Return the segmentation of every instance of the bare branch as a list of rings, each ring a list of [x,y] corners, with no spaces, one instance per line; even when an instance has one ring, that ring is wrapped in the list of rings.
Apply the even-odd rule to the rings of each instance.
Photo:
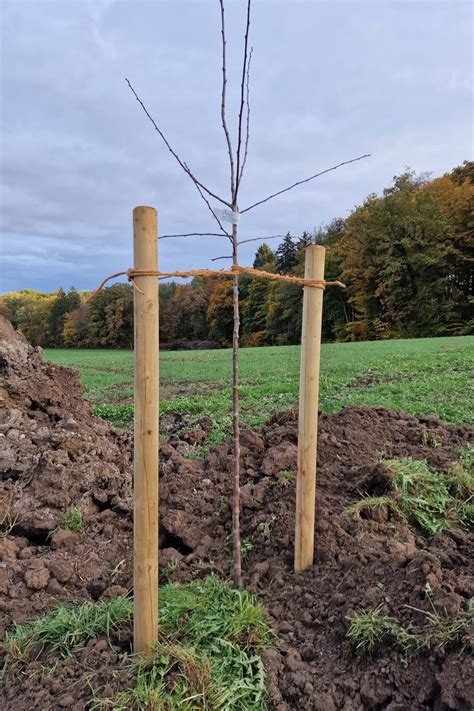
[[[182,238],[196,236],[210,236],[223,237],[222,233],[200,232],[194,232],[192,233],[188,233],[170,234],[160,235],[157,239]],[[275,239],[283,239],[285,235],[274,235],[272,236],[260,237],[243,240],[238,242],[238,245],[256,241],[263,241]],[[215,259],[232,258],[232,256],[227,257],[219,257]]]
[[[125,79],[130,89],[141,106],[144,112],[162,139],[168,149],[184,171],[191,179],[192,181],[209,195],[229,207],[232,208],[231,204],[211,191],[198,180],[190,170],[189,168],[171,146],[166,137],[148,111],[145,105],[138,95],[128,78]]]
[[[240,241],[237,243],[240,245],[251,242],[258,241],[264,241],[272,239],[283,239],[285,235],[273,235],[275,236],[261,237],[253,238]]]
[[[235,193],[233,196],[233,202],[236,203],[237,201],[241,173],[240,168],[240,158],[242,142],[242,124],[245,101],[245,85],[247,74],[248,46],[248,41],[250,22],[251,0],[248,0],[247,5],[247,12],[246,27],[244,41],[244,50],[242,71],[240,103],[238,123],[238,135],[236,157],[236,178]]]
[[[263,199],[240,211],[240,215],[272,199],[277,196],[282,194],[300,185],[308,182],[322,175],[335,170],[340,167],[346,165],[359,161],[370,156],[370,154],[365,154],[358,157],[338,164],[313,175],[306,179],[297,182]]]
[[[238,178],[239,187],[241,182],[245,166],[247,159],[249,140],[250,132],[250,87],[249,83],[250,77],[250,68],[253,51],[253,47],[251,47],[249,57],[247,69],[246,86],[246,103],[247,107],[246,120],[246,135],[244,151],[244,155]]]
[[[227,125],[226,116],[226,89],[227,81],[226,58],[226,42],[225,27],[224,4],[223,0],[220,0],[221,16],[222,55],[222,82],[221,105],[221,120],[226,140],[230,166],[231,197],[233,201],[235,186],[235,181],[234,162],[230,137]]]
[[[211,259],[212,262],[224,259],[231,259],[233,258],[232,255],[228,255],[230,256],[224,256],[216,257]]]
[[[213,236],[222,237],[223,235],[219,233],[213,233],[207,232],[203,233],[199,232],[192,232],[194,233],[171,234],[167,234],[159,236],[158,239],[179,238],[183,237],[200,236]]]

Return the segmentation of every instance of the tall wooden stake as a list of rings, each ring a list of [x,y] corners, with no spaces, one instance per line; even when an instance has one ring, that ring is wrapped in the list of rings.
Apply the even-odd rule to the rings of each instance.
[[[304,286],[300,379],[298,439],[298,465],[296,489],[295,556],[295,571],[300,572],[313,563],[314,545],[317,441],[319,382],[323,295],[323,289]],[[312,245],[305,250],[305,278],[324,280],[325,247]]]
[[[134,653],[148,653],[158,636],[158,454],[159,434],[158,414],[159,402],[159,377],[158,372],[159,342],[158,337],[159,321],[158,284],[155,276],[135,277],[134,304],[134,340],[135,346],[134,415]],[[157,211],[151,207],[136,207],[133,212],[134,244],[134,268],[145,270],[158,270],[157,239]]]

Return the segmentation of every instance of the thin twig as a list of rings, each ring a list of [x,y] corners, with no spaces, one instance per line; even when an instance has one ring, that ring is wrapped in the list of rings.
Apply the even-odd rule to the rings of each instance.
[[[282,235],[273,235],[275,236],[262,237],[254,238],[243,240],[238,243],[240,245],[251,242],[258,241],[264,241],[272,239],[282,239],[285,237]]]
[[[249,86],[250,74],[250,70],[251,60],[253,52],[253,47],[251,47],[249,57],[247,69],[246,88],[246,103],[247,107],[246,120],[246,137],[245,142],[244,155],[238,179],[240,185],[242,178],[247,159],[248,151],[249,140],[250,130],[250,90]]]
[[[322,175],[335,170],[340,167],[346,165],[359,161],[370,156],[370,154],[365,154],[358,157],[338,164],[313,175],[306,179],[297,182],[259,201],[240,211],[240,215],[252,209],[257,206],[262,204],[283,193],[287,192],[295,187],[308,182]]]
[[[234,202],[237,201],[240,182],[240,158],[242,142],[242,126],[243,114],[245,103],[245,85],[247,73],[248,47],[248,41],[250,22],[251,0],[248,0],[247,5],[247,10],[246,27],[244,39],[244,47],[242,72],[240,98],[240,102],[238,122],[238,135],[236,157],[236,181],[234,198]]]
[[[141,106],[144,112],[162,139],[168,149],[184,171],[196,185],[203,189],[206,193],[227,206],[231,208],[231,204],[211,191],[198,180],[172,147],[164,134],[158,126],[153,118],[148,111],[145,105],[138,95],[128,78],[124,78],[130,89]]]
[[[226,58],[226,41],[225,28],[224,5],[223,0],[220,0],[221,16],[222,55],[222,82],[221,105],[221,120],[226,140],[230,166],[230,174],[231,192],[232,198],[234,197],[235,183],[234,162],[231,142],[226,119],[226,89],[227,81]]]
[[[216,257],[211,259],[212,262],[224,259],[232,259],[232,255],[227,255],[229,256],[224,256]]]

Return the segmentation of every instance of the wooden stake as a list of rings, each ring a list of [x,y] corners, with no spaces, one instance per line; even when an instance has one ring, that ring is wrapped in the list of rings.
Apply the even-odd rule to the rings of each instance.
[[[158,636],[158,455],[159,433],[158,415],[159,409],[159,342],[158,338],[159,324],[158,281],[154,276],[135,277],[134,304],[134,340],[135,346],[134,413],[134,653],[148,653]],[[133,212],[134,244],[134,265],[135,269],[158,270],[157,243],[157,211],[151,207],[136,207]]]
[[[295,571],[300,572],[313,564],[315,512],[317,440],[319,381],[323,294],[322,289],[304,286],[300,381],[298,439],[298,467],[296,489],[295,556]],[[312,245],[308,247],[305,254],[305,278],[324,280],[325,247]]]

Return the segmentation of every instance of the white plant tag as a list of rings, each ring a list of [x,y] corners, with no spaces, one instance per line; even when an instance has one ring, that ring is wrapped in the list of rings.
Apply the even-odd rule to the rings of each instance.
[[[227,209],[216,209],[215,212],[219,219],[226,222],[236,225],[238,225],[240,220],[240,213]]]

